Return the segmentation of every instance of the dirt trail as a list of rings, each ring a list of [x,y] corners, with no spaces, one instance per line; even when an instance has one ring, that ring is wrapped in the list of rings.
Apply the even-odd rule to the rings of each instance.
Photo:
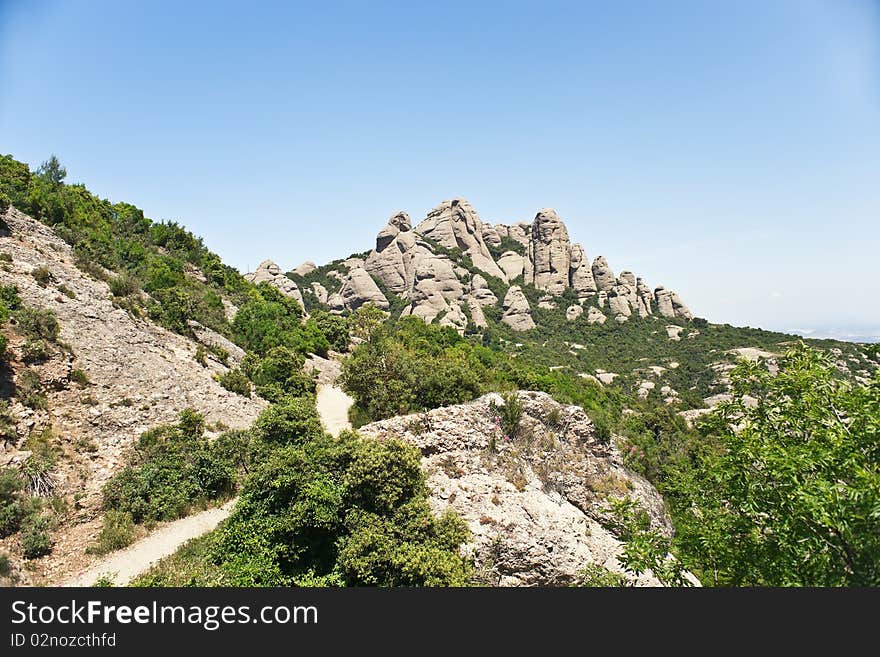
[[[230,515],[238,498],[234,498],[221,507],[207,510],[166,524],[129,547],[109,555],[89,568],[66,581],[62,586],[92,586],[101,576],[110,576],[116,585],[125,585],[163,558],[172,554],[186,542],[213,530],[219,523]],[[319,383],[316,395],[317,410],[326,430],[336,437],[341,430],[352,428],[348,418],[348,411],[354,400],[337,386],[333,385],[337,372],[331,371],[324,376],[325,383]]]
[[[231,513],[237,498],[229,501],[221,507],[209,509],[165,524],[141,540],[126,548],[116,552],[65,582],[62,586],[92,586],[101,576],[110,576],[116,585],[126,585],[138,575],[147,570],[159,560],[173,553],[186,542],[212,530]]]
[[[326,430],[330,435],[337,436],[343,430],[352,428],[348,418],[348,411],[355,401],[340,388],[334,385],[318,384],[316,398],[317,409]]]

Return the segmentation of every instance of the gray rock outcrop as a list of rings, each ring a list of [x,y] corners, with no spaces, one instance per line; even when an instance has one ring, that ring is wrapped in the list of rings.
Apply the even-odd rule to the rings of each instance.
[[[392,292],[407,299],[410,294],[414,279],[417,238],[411,227],[409,216],[404,212],[397,212],[377,236],[375,249],[368,256],[363,267]]]
[[[479,274],[474,274],[471,280],[471,291],[470,296],[474,299],[482,306],[497,305],[498,300],[495,294],[491,291],[485,278]]]
[[[599,256],[594,261],[592,265],[592,272],[597,290],[607,292],[617,285],[617,280],[606,259],[604,256]]]
[[[570,243],[566,227],[553,209],[542,209],[537,214],[532,225],[528,254],[532,265],[532,275],[526,279],[526,283],[533,283],[537,289],[545,290],[555,295],[561,294],[569,284],[570,256]]]
[[[511,286],[506,293],[503,303],[503,313],[501,321],[517,331],[523,331],[535,328],[535,324],[531,315],[531,310],[527,299],[519,286]]]
[[[295,282],[286,276],[278,265],[270,260],[263,260],[254,272],[244,274],[244,278],[252,283],[257,284],[264,282],[268,283],[275,287],[284,294],[294,299],[304,308],[304,304],[302,294]]]
[[[363,267],[356,267],[350,271],[339,292],[344,307],[349,310],[356,310],[365,304],[371,304],[383,310],[388,308],[390,304],[368,272]]]
[[[405,309],[404,314],[410,314],[419,317],[428,323],[432,322],[439,314],[449,312],[453,305],[464,298],[464,290],[454,271],[453,265],[449,259],[426,251],[417,258],[413,288],[411,294],[412,304]]]
[[[582,246],[579,244],[572,244],[570,252],[570,258],[569,281],[570,287],[576,291],[579,299],[582,300],[595,296],[597,289],[590,264]]]
[[[304,276],[316,270],[317,268],[316,263],[309,261],[305,261],[294,269],[293,268],[292,272],[301,276]]]
[[[504,271],[509,281],[512,281],[518,277],[523,275],[525,270],[525,257],[513,251],[505,251],[499,258],[498,263],[499,267]]]
[[[625,467],[622,456],[613,444],[598,441],[593,423],[580,407],[560,405],[545,393],[521,392],[517,396],[524,409],[518,434],[504,437],[495,425],[496,408],[505,402],[497,393],[484,396],[471,403],[428,411],[422,424],[429,429],[416,429],[411,417],[399,417],[362,426],[361,435],[381,440],[396,438],[409,442],[421,450],[423,469],[427,472],[431,507],[438,513],[450,507],[468,523],[471,531],[470,544],[465,548],[474,558],[488,585],[513,586],[559,586],[576,582],[578,572],[591,563],[625,575],[617,558],[622,551],[622,539],[608,528],[605,489],[623,489],[646,514],[650,525],[668,537],[673,532],[660,495],[645,479]],[[626,575],[634,584],[656,586],[660,583],[648,573],[637,577]],[[541,447],[552,443],[552,450]]]
[[[566,313],[566,319],[569,321],[573,321],[582,315],[584,311],[580,305],[572,305],[567,308]]]
[[[427,217],[416,228],[417,233],[436,242],[442,246],[450,249],[459,248],[470,257],[475,266],[483,272],[506,281],[506,276],[493,259],[483,237],[483,224],[478,214],[466,200],[456,198],[442,203],[428,213]]]
[[[604,324],[607,320],[607,316],[597,308],[590,306],[587,311],[587,320],[589,324]]]

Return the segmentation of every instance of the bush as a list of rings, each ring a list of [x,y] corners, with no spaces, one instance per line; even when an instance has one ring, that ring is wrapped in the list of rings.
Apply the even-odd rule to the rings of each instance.
[[[358,585],[383,586],[467,585],[471,568],[456,550],[467,538],[467,526],[451,513],[436,519],[430,512],[418,450],[398,441],[364,441],[348,433],[335,440],[323,436],[313,441],[290,445],[273,453],[248,479],[235,512],[218,531],[216,542],[210,547],[210,559],[222,568],[224,582],[240,586],[271,586]]]
[[[53,277],[48,268],[43,265],[32,270],[31,274],[37,284],[42,287],[45,287],[52,281]]]
[[[282,403],[272,405],[263,411],[255,422],[253,427],[257,436],[268,443],[277,445],[301,444],[323,437],[324,432],[312,398],[288,398]]]
[[[349,342],[349,332],[348,323],[345,318],[322,311],[315,311],[311,318],[326,338],[332,350],[339,352],[343,352],[348,350]]]
[[[203,367],[207,367],[207,353],[205,348],[203,344],[198,344],[194,356],[194,360]]]
[[[37,363],[46,361],[51,355],[51,349],[45,340],[41,339],[28,339],[22,347],[22,358],[25,363]]]
[[[53,312],[47,309],[37,309],[26,307],[22,307],[15,314],[15,319],[17,323],[17,331],[26,337],[33,339],[42,339],[51,342],[55,342],[58,338],[60,331],[60,326]]]
[[[21,543],[24,557],[28,559],[35,559],[49,554],[52,550],[53,544],[50,536],[48,532],[48,521],[44,518],[40,516],[33,516],[24,528],[21,538]]]
[[[90,383],[87,373],[83,370],[78,368],[74,369],[70,372],[70,381],[82,387],[87,387]]]
[[[235,368],[217,376],[218,381],[222,387],[236,394],[249,398],[251,395],[251,384],[248,378],[240,368]]]
[[[313,393],[316,385],[312,377],[303,371],[304,357],[292,348],[283,346],[271,348],[262,358],[249,354],[242,363],[242,370],[254,383],[258,395],[272,402],[278,403],[289,397],[297,397]]]
[[[513,440],[519,435],[521,422],[524,410],[522,403],[519,399],[518,394],[516,391],[502,394],[503,405],[498,406],[494,400],[490,401],[490,410],[496,417],[501,430],[505,438],[509,440]]]
[[[124,548],[133,542],[135,534],[135,526],[131,514],[110,509],[105,514],[101,531],[97,536],[95,544],[87,549],[88,553],[101,555]]]
[[[111,294],[115,297],[125,297],[140,294],[140,286],[137,280],[128,274],[124,272],[110,279],[109,284]]]
[[[10,468],[0,469],[0,539],[9,536],[17,532],[26,513],[25,505],[22,503],[21,494],[25,484],[18,473]]]
[[[172,520],[187,514],[196,505],[207,500],[215,500],[231,493],[236,481],[235,465],[227,455],[204,437],[204,418],[193,411],[185,410],[176,425],[158,427],[144,433],[139,439],[132,461],[104,486],[103,493],[105,509],[128,513],[136,523]]]

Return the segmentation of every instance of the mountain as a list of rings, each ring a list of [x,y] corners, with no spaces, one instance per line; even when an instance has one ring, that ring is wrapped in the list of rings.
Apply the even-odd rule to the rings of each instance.
[[[133,205],[97,198],[82,185],[65,184],[58,165],[33,171],[7,155],[0,160],[0,583],[47,585],[79,581],[125,559],[127,575],[146,585],[583,585],[684,584],[694,577],[713,584],[874,583],[877,550],[870,527],[875,463],[880,354],[876,346],[821,340],[711,322],[693,315],[677,294],[623,271],[616,275],[601,255],[591,262],[553,210],[539,210],[531,224],[489,225],[462,199],[443,202],[414,227],[406,213],[396,213],[379,233],[373,249],[318,266],[308,261],[288,272],[269,260],[242,276],[178,223],[152,221]],[[164,537],[193,537],[193,544],[163,543]],[[792,533],[784,551],[773,542]]]
[[[617,277],[603,255],[590,261],[581,245],[570,241],[567,227],[552,208],[539,210],[531,224],[495,225],[483,222],[474,208],[464,199],[456,198],[439,204],[414,228],[406,211],[394,214],[377,236],[374,248],[364,257],[352,256],[337,265],[323,268],[299,267],[288,278],[281,275],[281,269],[271,261],[264,261],[255,272],[246,276],[252,281],[270,281],[296,300],[309,295],[312,306],[322,306],[336,313],[354,310],[368,303],[383,309],[400,308],[399,316],[411,315],[464,332],[488,327],[485,308],[501,307],[500,321],[518,332],[535,328],[531,305],[521,287],[528,286],[538,295],[537,306],[551,310],[563,305],[566,318],[571,322],[584,315],[588,323],[603,323],[609,318],[622,324],[633,316],[688,320],[694,317],[677,293],[660,286],[652,289],[643,279],[624,269]],[[290,279],[303,286],[291,286]]]

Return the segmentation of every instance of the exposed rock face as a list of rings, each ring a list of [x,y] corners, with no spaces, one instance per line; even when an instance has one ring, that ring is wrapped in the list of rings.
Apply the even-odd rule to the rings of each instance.
[[[432,322],[440,313],[449,312],[453,303],[457,304],[464,297],[464,291],[461,283],[455,274],[451,261],[445,257],[426,252],[417,259],[414,284],[411,295],[412,303],[403,313],[419,317],[428,323]]]
[[[476,267],[487,274],[506,280],[506,276],[494,261],[483,238],[483,224],[476,212],[465,199],[454,199],[442,203],[428,214],[427,218],[416,227],[416,232],[435,241],[446,248],[459,248],[470,257]]]
[[[659,285],[655,290],[654,295],[657,306],[658,312],[661,316],[668,318],[678,318],[690,320],[694,317],[691,312],[676,293]]]
[[[324,286],[317,282],[312,282],[312,289],[317,299],[322,303],[328,303],[328,291]]]
[[[364,264],[364,268],[392,292],[405,298],[410,295],[414,278],[417,238],[411,227],[409,216],[404,212],[397,212],[379,234],[376,240],[376,247],[370,254]]]
[[[40,565],[30,575],[33,584],[53,584],[88,566],[93,558],[84,551],[100,530],[101,487],[125,465],[124,455],[142,432],[157,425],[175,423],[181,411],[189,407],[205,415],[209,427],[221,422],[232,429],[247,429],[267,403],[257,397],[246,398],[226,390],[211,377],[228,369],[209,353],[204,367],[194,360],[197,343],[146,320],[132,318],[125,310],[114,307],[108,285],[89,276],[77,268],[71,247],[46,226],[11,208],[4,217],[11,234],[0,233],[0,252],[9,254],[12,260],[0,275],[3,284],[16,286],[25,305],[54,311],[61,329],[61,340],[70,347],[56,366],[41,376],[49,403],[45,419],[50,422],[55,436],[53,445],[65,452],[52,471],[58,482],[58,493],[70,499],[77,495],[79,510],[60,518],[61,525],[52,535],[56,543],[51,555],[32,563]],[[215,342],[229,351],[232,364],[242,351],[211,330],[196,325],[191,328],[207,344]],[[86,391],[69,383],[71,369],[83,369],[91,383]],[[30,272],[39,267],[47,267],[54,280],[44,288],[37,284]],[[72,299],[59,293],[57,287],[63,285],[76,295]],[[0,459],[11,456],[0,441]],[[92,445],[95,451],[86,451],[76,445]]]
[[[592,269],[583,248],[580,244],[572,244],[570,252],[569,284],[577,293],[579,299],[586,299],[595,295],[597,291],[597,287],[593,276]]]
[[[604,324],[607,318],[598,308],[594,307],[589,307],[587,313],[587,320],[589,324]]]
[[[311,272],[316,270],[317,266],[313,262],[309,261],[305,261],[293,270],[293,273],[304,276]]]
[[[619,284],[631,286],[635,289],[636,283],[635,275],[629,271],[622,271],[619,276]]]
[[[532,225],[528,254],[533,267],[532,275],[525,280],[534,284],[537,289],[544,290],[556,295],[561,294],[569,284],[570,256],[570,246],[567,228],[553,209],[542,209],[537,214]]]
[[[530,226],[524,223],[518,223],[513,225],[497,224],[495,227],[497,233],[501,236],[505,236],[516,241],[528,250]]]
[[[423,452],[423,467],[429,474],[430,502],[436,513],[451,508],[465,519],[471,530],[471,546],[479,570],[487,573],[487,585],[513,586],[566,585],[574,581],[578,571],[593,563],[620,573],[624,572],[616,558],[622,547],[620,539],[605,527],[606,494],[595,492],[609,489],[626,491],[646,513],[652,526],[669,536],[671,529],[660,495],[646,480],[625,468],[620,452],[611,444],[599,444],[592,423],[580,407],[559,405],[544,393],[519,392],[524,411],[518,434],[507,439],[495,427],[491,403],[501,406],[504,400],[496,394],[487,395],[471,403],[429,411],[423,425],[429,429],[414,434],[412,418],[399,417],[367,425],[360,430],[363,435],[381,439],[398,438],[416,445]],[[642,585],[659,585],[655,578],[643,574],[635,583]],[[495,452],[489,450],[490,439],[495,441]]]
[[[487,328],[488,324],[485,318],[480,302],[472,296],[468,296],[466,300],[471,317],[471,319],[475,327],[480,328]]]
[[[501,244],[501,238],[494,226],[488,223],[483,223],[482,230],[483,239],[486,244],[495,247],[499,247]]]
[[[620,285],[612,288],[608,293],[608,304],[610,313],[614,316],[617,321],[621,321],[622,317],[624,322],[631,316],[632,312],[629,301],[629,292],[626,286]]]
[[[503,308],[504,312],[501,321],[517,331],[524,331],[536,327],[531,315],[531,310],[527,299],[519,286],[511,286],[508,290],[503,302]]]
[[[606,259],[604,256],[599,256],[594,261],[592,265],[592,272],[596,287],[600,291],[609,291],[617,285],[617,280]]]
[[[271,260],[263,260],[254,272],[245,274],[244,278],[249,281],[256,284],[266,282],[272,285],[288,296],[298,301],[300,306],[304,308],[303,298],[301,292],[296,284],[284,274],[279,266]]]
[[[488,286],[488,284],[484,277],[476,273],[472,278],[471,283],[471,297],[476,300],[480,306],[497,305],[498,299]]]
[[[518,277],[523,275],[525,270],[525,257],[513,251],[505,251],[500,257],[498,261],[498,265],[505,273],[508,280],[512,281]]]
[[[572,321],[576,319],[582,315],[584,311],[580,305],[572,305],[567,308],[566,313],[566,318],[568,321]]]
[[[387,309],[390,304],[368,272],[362,266],[352,269],[339,292],[344,307],[350,310],[355,310],[364,305],[369,303],[381,309]]]
[[[644,317],[653,314],[653,303],[654,299],[653,294],[650,288],[640,276],[637,280],[636,288],[639,301],[639,314]]]
[[[439,325],[452,327],[462,335],[467,324],[467,318],[458,304],[451,304],[449,311],[439,320]]]

